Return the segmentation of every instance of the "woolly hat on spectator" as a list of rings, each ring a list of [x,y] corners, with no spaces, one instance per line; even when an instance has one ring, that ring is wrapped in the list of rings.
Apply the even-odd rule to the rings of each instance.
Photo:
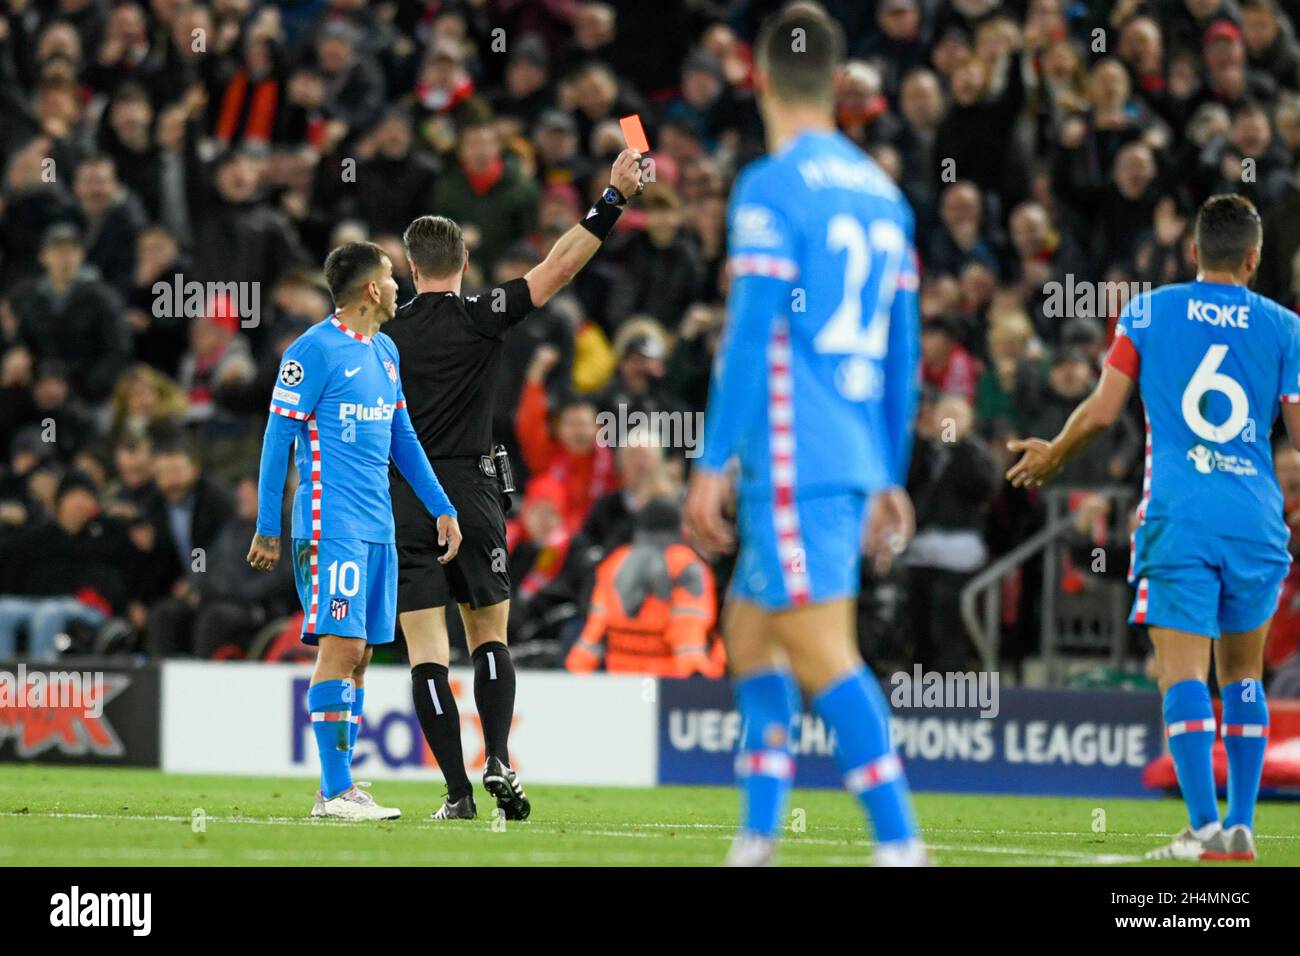
[[[35,371],[34,380],[39,381],[51,378],[67,381],[68,377],[67,365],[62,359],[51,357],[40,360]]]
[[[1211,24],[1206,30],[1202,40],[1205,47],[1219,40],[1226,40],[1237,42],[1242,39],[1242,31],[1232,20],[1220,19]]]
[[[683,76],[692,72],[705,72],[720,82],[725,82],[725,77],[721,63],[717,57],[705,49],[697,49],[688,55],[683,64],[682,70]]]
[[[625,357],[633,354],[652,359],[661,359],[665,357],[666,351],[663,342],[656,337],[649,335],[635,335],[626,342],[620,352],[620,357]]]
[[[548,67],[549,59],[545,45],[541,38],[534,34],[530,33],[525,35],[516,42],[511,57],[511,61],[522,60],[543,69]]]
[[[1066,347],[1059,350],[1055,355],[1051,364],[1054,369],[1058,365],[1077,363],[1092,364],[1092,359],[1084,349],[1077,347]]]
[[[77,490],[82,490],[94,497],[98,497],[99,490],[91,477],[83,471],[76,469],[71,469],[60,479],[54,500],[59,501],[66,495]]]
[[[567,498],[564,486],[561,481],[550,475],[544,474],[532,478],[528,483],[525,496],[525,504],[529,506],[544,503],[549,504],[558,511],[563,512],[567,504]]]
[[[9,449],[10,460],[24,454],[29,454],[33,456],[40,462],[52,457],[54,450],[54,444],[43,439],[40,428],[33,425],[17,431],[11,441]]]
[[[326,24],[319,33],[318,39],[322,40],[329,39],[338,39],[355,48],[359,41],[359,34],[356,28],[346,22],[338,20],[333,20]]]
[[[1062,343],[1067,346],[1087,346],[1095,344],[1105,337],[1105,331],[1100,322],[1093,318],[1082,316],[1069,320],[1062,329]]]
[[[938,315],[927,319],[922,324],[922,334],[934,332],[944,334],[951,338],[956,339],[959,335],[958,321],[947,315]]]
[[[562,131],[572,135],[577,133],[576,123],[571,114],[564,110],[556,108],[550,108],[543,111],[538,118],[535,128],[535,132],[554,130]]]
[[[73,223],[69,222],[57,222],[46,229],[42,236],[42,249],[61,242],[71,242],[80,246],[84,243],[80,229]]]

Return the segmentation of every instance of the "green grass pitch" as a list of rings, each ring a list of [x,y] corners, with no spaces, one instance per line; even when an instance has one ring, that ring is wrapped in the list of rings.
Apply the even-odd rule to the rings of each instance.
[[[401,807],[403,819],[386,823],[344,823],[309,819],[315,783],[312,779],[171,775],[151,770],[9,766],[0,771],[0,865],[423,865],[714,865],[724,858],[734,823],[738,799],[731,789],[707,787],[615,788],[528,786],[534,817],[525,823],[493,824],[490,800],[476,787],[480,820],[435,822],[428,818],[439,802],[441,787],[407,782],[378,782],[373,789],[383,804]],[[917,811],[938,865],[1130,865],[1185,823],[1180,801],[918,794]],[[785,865],[861,865],[870,861],[870,849],[856,804],[844,794],[830,791],[795,791],[780,860]],[[1260,864],[1300,866],[1300,815],[1293,804],[1263,804],[1258,815]],[[202,811],[204,828],[195,832],[195,811]]]

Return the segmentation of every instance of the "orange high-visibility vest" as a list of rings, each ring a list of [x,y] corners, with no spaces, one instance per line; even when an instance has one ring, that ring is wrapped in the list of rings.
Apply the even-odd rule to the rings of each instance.
[[[616,549],[599,564],[588,617],[580,638],[570,651],[565,664],[570,671],[595,671],[603,660],[608,672],[637,673],[666,677],[686,677],[696,673],[720,678],[725,670],[721,658],[710,653],[709,638],[717,617],[713,573],[688,545],[677,542],[664,545],[636,540]]]

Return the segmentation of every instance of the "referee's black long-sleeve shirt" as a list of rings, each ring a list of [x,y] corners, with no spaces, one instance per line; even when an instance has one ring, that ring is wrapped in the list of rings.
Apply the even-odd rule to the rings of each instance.
[[[517,277],[477,295],[463,298],[450,292],[421,293],[398,309],[396,316],[382,328],[396,343],[401,361],[402,386],[413,425],[429,458],[474,457],[491,454],[493,403],[505,332],[534,310],[526,280]]]

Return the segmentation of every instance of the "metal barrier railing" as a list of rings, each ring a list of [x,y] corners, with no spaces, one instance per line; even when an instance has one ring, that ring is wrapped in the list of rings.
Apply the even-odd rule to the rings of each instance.
[[[1060,548],[1054,547],[1069,535],[1073,522],[1070,500],[1082,490],[1111,499],[1110,523],[1127,522],[1129,505],[1134,497],[1129,488],[1105,487],[1090,489],[1066,488],[1048,489],[1044,495],[1047,515],[1044,527],[1006,554],[994,560],[967,584],[960,595],[961,615],[987,671],[999,668],[1002,631],[1002,583],[1011,574],[1038,556],[1043,562],[1041,651],[1050,684],[1062,683],[1068,651],[1109,649],[1113,663],[1119,663],[1127,633],[1126,615],[1127,601],[1122,583],[1104,581],[1084,599],[1101,604],[1100,613],[1090,613],[1093,634],[1084,626],[1067,626],[1073,623],[1061,600]],[[1076,602],[1075,612],[1083,607]]]

